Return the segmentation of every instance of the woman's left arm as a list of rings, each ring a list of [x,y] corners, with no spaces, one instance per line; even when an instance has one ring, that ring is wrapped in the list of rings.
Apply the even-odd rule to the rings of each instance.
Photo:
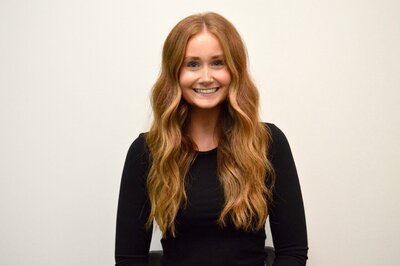
[[[279,128],[270,123],[273,141],[271,149],[271,160],[276,173],[275,189],[272,204],[269,211],[269,219],[276,257],[273,266],[295,266],[306,265],[308,246],[306,225],[304,209],[299,180],[295,164],[287,138]]]

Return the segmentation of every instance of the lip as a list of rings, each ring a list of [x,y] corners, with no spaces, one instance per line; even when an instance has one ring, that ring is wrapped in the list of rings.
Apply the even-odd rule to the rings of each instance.
[[[220,89],[219,85],[218,87],[201,88],[193,88],[193,91],[196,93],[204,95],[212,94],[216,92]]]

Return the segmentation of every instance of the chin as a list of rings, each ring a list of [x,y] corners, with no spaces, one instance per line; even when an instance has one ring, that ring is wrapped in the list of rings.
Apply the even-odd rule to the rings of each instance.
[[[198,103],[194,102],[188,104],[193,108],[204,110],[208,110],[219,109],[222,105],[223,101],[218,101],[220,102],[212,103]]]

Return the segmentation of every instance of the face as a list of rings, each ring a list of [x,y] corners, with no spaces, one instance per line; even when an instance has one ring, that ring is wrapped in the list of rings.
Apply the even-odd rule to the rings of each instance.
[[[225,63],[223,50],[217,37],[207,31],[203,31],[189,39],[186,49],[185,59],[181,68],[179,78],[179,83],[182,91],[182,95],[186,102],[194,108],[206,109],[219,108],[220,104],[225,100],[228,94],[228,90],[231,80],[231,75]]]

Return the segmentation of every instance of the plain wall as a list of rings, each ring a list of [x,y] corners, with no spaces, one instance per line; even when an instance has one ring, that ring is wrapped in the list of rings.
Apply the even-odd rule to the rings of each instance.
[[[398,171],[400,152],[400,87],[400,2],[386,0],[310,1],[300,0],[278,1],[133,1],[79,0],[4,1],[0,3],[0,180],[0,265],[20,266],[25,265],[113,265],[116,211],[121,173],[128,147],[140,132],[147,131],[151,120],[149,97],[151,88],[159,72],[162,44],[171,28],[181,19],[193,13],[215,10],[231,20],[240,32],[248,48],[251,74],[260,91],[263,120],[274,123],[284,131],[290,143],[300,178],[306,211],[310,252],[308,266],[345,265],[394,265],[398,263],[400,213],[398,208],[400,181]],[[160,249],[159,232],[155,232],[152,249]]]

